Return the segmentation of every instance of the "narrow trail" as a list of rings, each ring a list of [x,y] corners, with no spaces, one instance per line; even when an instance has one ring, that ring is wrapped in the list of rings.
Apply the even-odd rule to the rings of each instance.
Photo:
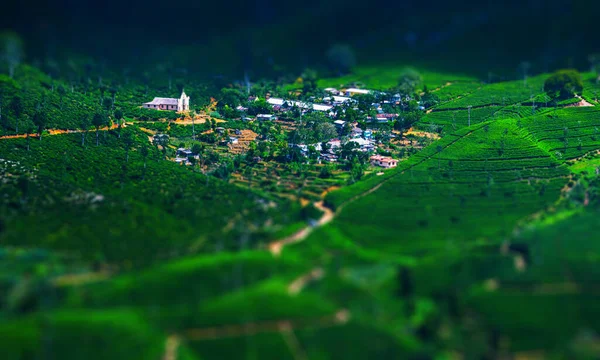
[[[329,208],[325,206],[322,200],[312,204],[319,210],[323,211],[323,214],[319,220],[313,225],[308,225],[291,235],[282,239],[271,242],[268,246],[269,251],[275,256],[279,256],[285,246],[303,241],[313,232],[315,228],[322,226],[332,221],[335,215],[333,211]]]
[[[302,291],[307,284],[313,281],[318,280],[324,277],[325,273],[323,269],[318,267],[308,273],[301,276],[294,280],[288,287],[288,293],[291,295],[296,295]]]
[[[49,136],[67,134],[76,133],[89,132],[93,132],[96,130],[80,130],[82,129],[74,130],[52,129],[47,129],[47,133],[42,136]],[[36,133],[31,134],[27,134],[9,135],[0,136],[0,140],[7,139],[27,138],[27,135],[32,138],[37,138],[40,136]],[[117,129],[119,127],[115,124],[111,125],[113,126],[100,128],[99,127],[98,131],[105,131]],[[126,127],[125,122],[121,127]]]
[[[178,350],[181,343],[181,342],[180,338],[176,335],[172,335],[168,336],[165,342],[165,351],[161,360],[177,360],[178,356]]]

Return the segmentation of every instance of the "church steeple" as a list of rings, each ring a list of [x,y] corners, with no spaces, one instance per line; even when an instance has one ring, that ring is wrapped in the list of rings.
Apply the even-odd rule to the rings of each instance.
[[[190,97],[186,95],[185,91],[182,88],[182,92],[180,97],[178,100],[178,111],[181,112],[185,111],[189,111],[189,101]]]

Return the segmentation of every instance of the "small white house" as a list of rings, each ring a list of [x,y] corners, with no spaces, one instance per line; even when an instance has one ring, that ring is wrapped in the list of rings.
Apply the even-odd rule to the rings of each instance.
[[[393,158],[380,155],[374,155],[369,158],[371,159],[370,160],[372,165],[381,167],[386,168],[392,168],[397,166],[398,162],[398,160],[394,159]]]
[[[342,120],[336,120],[335,122],[334,120],[334,125],[338,128],[343,128],[345,126],[346,122]]]
[[[275,115],[269,114],[259,114],[256,116],[256,120],[263,121],[272,121],[277,119]]]
[[[269,98],[268,100],[267,98],[267,103],[268,103],[275,106],[275,105],[282,106],[285,102],[285,100],[281,98]]]
[[[346,96],[351,96],[359,94],[363,95],[365,94],[369,94],[372,92],[371,90],[354,88],[348,88],[350,89],[346,89],[345,92]]]
[[[313,104],[312,106],[313,110],[317,111],[321,111],[326,112],[331,110],[332,108],[333,110],[333,106],[329,105],[319,104]]]
[[[233,144],[237,144],[239,142],[237,137],[229,137],[229,143]]]

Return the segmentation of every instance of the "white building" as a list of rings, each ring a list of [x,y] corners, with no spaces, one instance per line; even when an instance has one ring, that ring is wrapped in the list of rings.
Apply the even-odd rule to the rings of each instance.
[[[256,116],[256,120],[263,121],[270,121],[275,120],[277,119],[275,115],[269,114],[259,114]]]
[[[335,122],[334,120],[334,125],[339,128],[343,128],[346,123],[345,121],[341,120],[336,120]]]
[[[332,108],[333,110],[333,106],[329,105],[317,104],[313,104],[312,106],[313,110],[317,111],[321,111],[326,112],[331,110]]]
[[[372,92],[371,90],[354,88],[348,88],[350,89],[346,89],[345,92],[346,96],[351,96],[359,94],[365,95],[363,94],[369,94]]]
[[[150,102],[145,103],[141,106],[144,108],[160,110],[168,110],[180,112],[189,111],[189,103],[190,97],[186,95],[183,90],[179,99],[173,98],[168,98],[156,97]]]
[[[371,159],[370,160],[372,165],[379,166],[385,168],[392,168],[397,166],[398,162],[399,161],[390,157],[379,155],[374,155],[369,158]]]
[[[275,106],[275,105],[282,106],[285,102],[285,100],[281,98],[269,98],[268,100],[267,98],[267,103],[268,103]]]

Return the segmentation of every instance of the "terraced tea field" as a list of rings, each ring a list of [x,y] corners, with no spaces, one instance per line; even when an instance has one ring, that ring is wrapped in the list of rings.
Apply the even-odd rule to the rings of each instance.
[[[527,132],[517,126],[515,120],[500,120],[495,122],[477,125],[446,137],[412,157],[371,195],[363,198],[342,211],[337,219],[339,232],[360,246],[379,249],[384,252],[423,253],[443,245],[454,246],[467,240],[492,240],[509,234],[513,224],[535,211],[548,205],[558,197],[568,175],[568,170],[547,153],[536,146]],[[335,206],[340,206],[344,199],[333,193],[329,199]],[[357,234],[369,234],[364,237]]]
[[[547,75],[541,75],[535,77],[529,78],[525,84],[522,80],[509,81],[505,82],[488,84],[473,92],[454,101],[445,103],[439,106],[438,109],[463,109],[469,106],[477,107],[493,105],[505,106],[518,103],[529,102],[538,95],[544,94],[543,85]]]
[[[523,126],[529,131],[531,135],[537,142],[540,147],[551,154],[556,158],[560,160],[573,159],[579,157],[588,152],[598,148],[600,141],[600,109],[597,107],[574,107],[576,108],[559,109],[525,119],[522,122]]]

